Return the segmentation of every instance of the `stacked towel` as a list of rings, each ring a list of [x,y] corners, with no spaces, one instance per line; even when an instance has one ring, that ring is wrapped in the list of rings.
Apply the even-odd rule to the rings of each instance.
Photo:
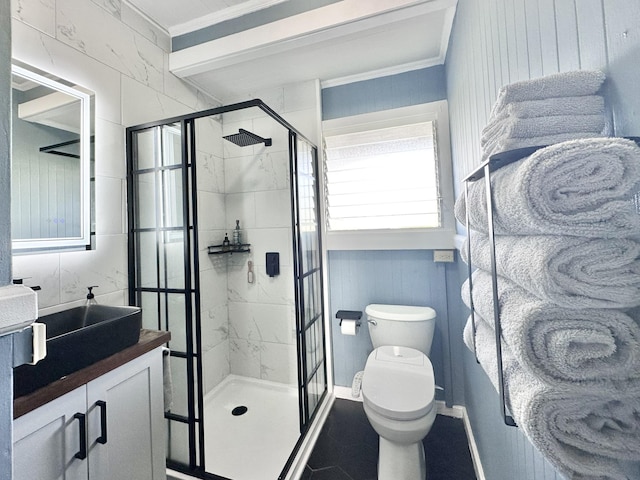
[[[542,146],[575,139],[601,136],[605,128],[605,112],[603,99],[597,93],[605,79],[604,73],[597,71],[574,71],[518,82],[502,87],[499,91],[487,125],[482,133],[481,142],[484,160],[496,153],[525,147]]]
[[[546,117],[519,118],[509,115],[499,118],[483,129],[481,143],[484,147],[488,147],[495,142],[496,136],[502,136],[508,139],[521,139],[537,137],[544,137],[559,134],[580,134],[584,137],[589,136],[599,136],[599,132],[604,128],[604,119],[603,114],[595,114],[591,115],[561,115]],[[532,146],[541,144],[537,143]]]
[[[632,198],[639,188],[640,172],[640,148],[632,141],[620,138],[592,138],[561,143],[541,149],[525,159],[506,166],[493,173],[491,178],[494,206],[494,230],[496,234],[515,235],[531,235],[548,234],[611,238],[632,236],[640,233],[640,216],[636,213]],[[469,184],[469,202],[470,228],[487,233],[485,182],[477,181]],[[455,208],[456,218],[465,225],[465,202],[463,195],[458,198]]]
[[[508,407],[517,423],[540,451],[558,470],[569,478],[627,480],[640,478],[640,469],[637,462],[640,458],[640,390],[636,388],[615,392],[596,388],[587,392],[578,389],[562,388],[547,385],[524,372],[508,345],[503,345],[503,369]],[[497,362],[494,344],[493,331],[481,321],[476,327],[476,354],[497,391]],[[464,342],[473,351],[473,335],[470,321],[468,321],[464,333]]]
[[[471,259],[463,258],[479,269],[472,275],[476,353],[481,364],[496,387],[497,383],[495,312],[500,314],[506,401],[508,409],[533,445],[569,478],[584,480],[631,480],[640,478],[640,275],[640,239],[640,216],[636,211],[640,179],[640,149],[633,141],[601,137],[606,129],[604,100],[598,93],[605,78],[601,72],[569,72],[509,85],[501,89],[481,138],[483,160],[495,153],[518,148],[549,145],[527,157],[491,173],[497,293],[489,270],[493,268],[488,237],[486,181],[468,182],[469,197],[460,196],[455,207],[456,218],[464,224],[468,213]],[[465,329],[465,343],[473,351],[472,325],[469,320]],[[463,286],[462,299],[471,306],[469,280]],[[494,311],[494,294],[498,304]]]
[[[541,299],[566,308],[629,308],[640,305],[640,244],[630,239],[610,239],[541,235],[529,236],[495,236],[497,273]],[[490,244],[487,235],[471,232],[467,239],[470,243],[473,266],[491,271]],[[462,259],[468,263],[466,243],[461,252]]]
[[[555,386],[591,388],[607,390],[616,389],[623,390],[631,385],[637,385],[640,392],[640,325],[628,315],[616,309],[586,309],[566,308],[540,300],[503,277],[498,277],[498,298],[503,338],[524,370],[544,383]],[[493,328],[494,324],[491,274],[478,269],[473,275],[473,304],[476,314]],[[468,279],[462,286],[462,300],[470,307]],[[496,344],[492,341],[491,348]]]
[[[534,100],[540,100],[552,98],[593,95],[598,92],[606,78],[603,72],[579,70],[549,75],[539,78],[514,82],[502,87],[499,91],[490,116],[495,116],[510,103]]]
[[[599,115],[605,112],[605,107],[604,98],[599,95],[585,95],[583,96],[566,96],[545,98],[532,100],[512,101],[505,104],[497,115],[493,116],[488,126],[492,125],[507,117],[518,118],[527,118],[565,116]]]

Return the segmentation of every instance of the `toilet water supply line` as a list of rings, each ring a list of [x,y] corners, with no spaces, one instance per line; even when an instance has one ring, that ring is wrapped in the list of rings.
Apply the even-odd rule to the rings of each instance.
[[[352,392],[351,394],[354,399],[360,397],[362,382],[362,378],[365,371],[360,371],[355,374],[352,384]],[[444,388],[438,385],[434,385],[436,390],[444,391]]]

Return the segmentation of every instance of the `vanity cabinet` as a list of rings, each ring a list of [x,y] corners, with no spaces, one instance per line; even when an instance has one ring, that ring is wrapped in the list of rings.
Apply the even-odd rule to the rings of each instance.
[[[86,410],[86,389],[81,387],[21,417],[14,422],[14,475],[13,480],[29,480],[33,479],[48,480],[85,480],[88,476],[88,461],[73,457],[79,451],[81,418],[73,418],[77,413],[84,414]]]
[[[14,480],[108,480],[119,479],[142,480],[165,480],[165,447],[164,443],[162,352],[160,348],[156,348],[17,418],[14,422]]]

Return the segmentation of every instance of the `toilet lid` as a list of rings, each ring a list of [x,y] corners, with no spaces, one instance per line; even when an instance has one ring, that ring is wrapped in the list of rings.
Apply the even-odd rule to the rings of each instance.
[[[362,392],[364,400],[370,408],[387,418],[401,420],[412,420],[426,415],[433,407],[435,391],[435,383],[432,365],[428,357],[419,351],[408,347],[384,346],[376,348],[369,356],[365,368],[362,381]]]

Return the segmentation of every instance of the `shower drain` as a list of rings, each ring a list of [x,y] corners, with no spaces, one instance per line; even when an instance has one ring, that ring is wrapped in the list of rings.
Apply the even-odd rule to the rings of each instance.
[[[244,414],[248,411],[248,408],[245,406],[237,406],[231,412],[233,416],[240,416]]]

